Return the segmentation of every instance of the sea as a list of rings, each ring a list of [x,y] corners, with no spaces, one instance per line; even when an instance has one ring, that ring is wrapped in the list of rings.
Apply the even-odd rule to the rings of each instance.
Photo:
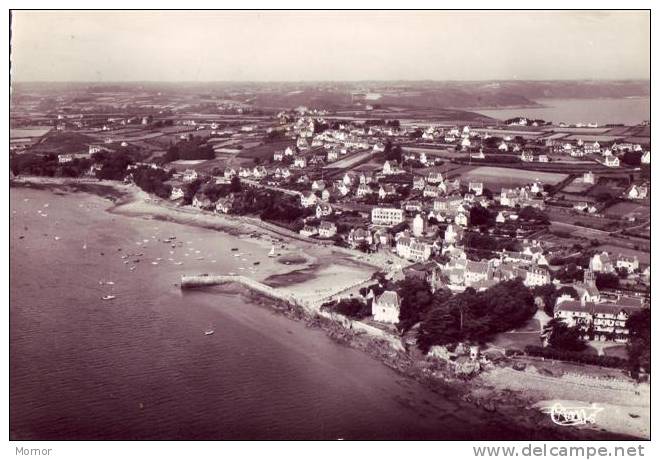
[[[629,98],[565,99],[541,99],[535,100],[543,107],[528,108],[478,109],[472,111],[498,119],[504,120],[520,116],[536,119],[541,119],[557,123],[564,122],[568,124],[585,123],[597,123],[598,125],[613,124],[635,125],[650,120],[650,97]]]
[[[264,246],[217,231],[108,212],[110,200],[84,193],[65,194],[27,188],[10,188],[10,438],[14,440],[116,440],[445,439],[528,439],[533,433],[511,426],[496,415],[459,400],[450,390],[438,392],[401,375],[366,354],[333,341],[323,332],[277,314],[266,306],[253,304],[241,295],[214,290],[182,292],[177,284],[183,272],[237,272],[265,255]],[[175,249],[161,240],[176,235]],[[241,257],[232,257],[233,246],[240,247]]]

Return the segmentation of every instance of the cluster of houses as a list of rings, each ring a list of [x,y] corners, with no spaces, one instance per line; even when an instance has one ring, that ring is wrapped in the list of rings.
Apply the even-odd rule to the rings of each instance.
[[[630,316],[645,307],[644,298],[617,295],[613,298],[607,299],[602,296],[595,284],[595,273],[604,269],[613,269],[613,265],[606,253],[595,255],[589,266],[600,269],[596,271],[592,268],[585,270],[583,282],[574,284],[579,298],[575,299],[568,295],[561,296],[557,299],[554,311],[554,317],[561,320],[571,327],[579,327],[583,334],[583,338],[587,340],[610,341],[625,343],[629,340],[629,331],[627,327],[627,321]],[[622,264],[628,264],[622,258]]]

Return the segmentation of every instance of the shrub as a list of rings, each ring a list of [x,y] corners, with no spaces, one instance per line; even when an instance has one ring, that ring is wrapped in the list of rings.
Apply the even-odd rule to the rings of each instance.
[[[534,356],[558,360],[575,362],[611,368],[627,369],[629,365],[628,360],[614,356],[598,355],[587,354],[579,352],[559,350],[531,345],[525,346],[525,353],[530,356]]]

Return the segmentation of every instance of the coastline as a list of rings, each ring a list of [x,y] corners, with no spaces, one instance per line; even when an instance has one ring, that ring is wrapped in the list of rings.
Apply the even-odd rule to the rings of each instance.
[[[563,439],[606,439],[631,438],[631,433],[616,434],[612,431],[604,433],[588,428],[577,431],[569,431],[552,425],[548,416],[534,407],[540,402],[555,399],[552,395],[532,392],[522,389],[513,392],[509,382],[497,380],[491,377],[498,374],[487,370],[478,377],[467,382],[451,376],[448,367],[437,361],[415,359],[406,352],[394,350],[389,343],[345,327],[341,322],[311,314],[303,310],[240,288],[230,287],[230,292],[247,296],[251,302],[296,320],[305,322],[307,326],[321,329],[335,341],[362,351],[407,377],[423,383],[432,390],[475,405],[504,418],[510,423],[526,427],[541,437],[548,436]],[[200,211],[191,209],[181,214],[179,209],[171,209],[153,202],[151,197],[135,187],[117,183],[90,181],[71,181],[45,178],[35,181],[30,180],[17,182],[36,188],[49,189],[57,193],[57,188],[62,187],[100,195],[113,201],[114,205],[106,210],[112,213],[136,217],[147,217],[171,221],[186,225],[209,228],[241,237],[252,232],[271,234],[259,227],[251,227],[247,232],[244,224],[222,216],[194,217]],[[327,266],[328,261],[321,258],[309,257],[302,266],[293,265],[294,270],[281,276],[301,276],[303,281],[315,277],[315,270],[322,266]],[[357,264],[369,264],[349,252],[341,255]],[[295,241],[306,251],[314,252],[313,244]],[[150,210],[164,208],[157,217],[150,214]],[[529,381],[529,376],[518,374],[520,380]],[[334,252],[325,246],[322,250]]]

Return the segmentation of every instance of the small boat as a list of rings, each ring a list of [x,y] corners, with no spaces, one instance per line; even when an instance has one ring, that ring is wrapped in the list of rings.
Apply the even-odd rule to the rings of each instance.
[[[184,263],[182,262],[176,262],[173,264],[177,265],[181,265]]]
[[[274,244],[271,248],[270,252],[268,254],[269,257],[275,257],[276,253],[275,251],[275,247]]]
[[[259,265],[260,263],[261,262],[257,261],[252,264],[254,265]]]
[[[57,241],[60,240],[60,237],[56,236],[53,238]]]
[[[214,334],[214,330],[210,329],[208,330],[207,330],[203,333],[207,336],[213,335]]]
[[[112,295],[107,295],[102,297],[102,300],[111,300],[116,298],[116,296]]]
[[[158,262],[154,261],[152,261],[151,264],[154,265],[158,265]]]
[[[238,248],[234,247],[236,248],[231,248],[231,251],[238,251]]]
[[[129,271],[134,271],[136,268],[136,266],[133,266],[129,268],[131,270]]]
[[[87,248],[87,246],[86,241],[83,245],[82,249],[86,250]]]

